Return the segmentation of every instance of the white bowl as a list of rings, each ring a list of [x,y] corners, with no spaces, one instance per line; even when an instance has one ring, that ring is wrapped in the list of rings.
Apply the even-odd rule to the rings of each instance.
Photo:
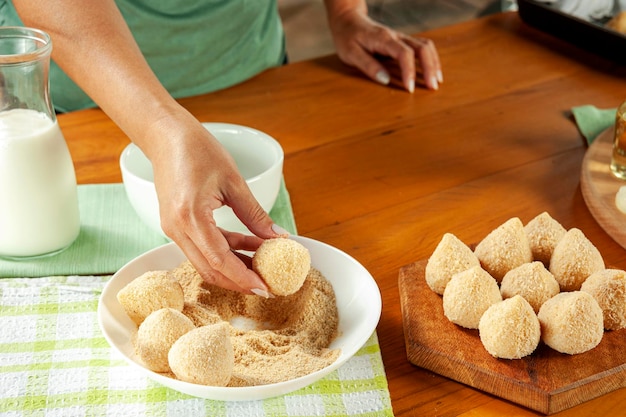
[[[289,381],[250,387],[218,387],[195,384],[181,381],[153,372],[142,366],[136,356],[131,339],[136,327],[117,300],[116,294],[132,280],[147,271],[173,269],[185,259],[184,253],[172,242],[148,252],[131,261],[119,270],[108,283],[101,294],[98,309],[98,320],[103,333],[109,344],[115,349],[132,365],[153,380],[173,389],[193,396],[215,400],[231,401],[258,400],[285,394],[312,384],[340,366],[350,359],[365,343],[375,330],[381,315],[381,296],[375,281],[366,269],[354,259],[345,253],[327,244],[304,237],[292,236],[292,238],[307,247],[310,252],[313,266],[319,270],[331,283],[335,292],[339,317],[338,331],[339,336],[331,343],[330,348],[342,349],[340,355],[334,363],[318,371]]]
[[[203,123],[204,127],[211,132],[233,157],[241,174],[245,179],[252,193],[264,210],[269,213],[277,198],[281,181],[284,155],[282,148],[278,142],[270,136],[253,128],[228,123]],[[131,143],[123,151],[120,157],[120,165],[124,186],[130,203],[142,221],[152,229],[165,236],[160,224],[159,205],[154,184],[152,164],[139,148]],[[218,226],[231,231],[248,233],[248,230],[236,216],[230,207],[224,206],[212,212]]]

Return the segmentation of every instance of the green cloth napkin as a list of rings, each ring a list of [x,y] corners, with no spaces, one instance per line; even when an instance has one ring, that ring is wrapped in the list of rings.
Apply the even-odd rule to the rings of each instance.
[[[592,105],[584,105],[580,106],[574,107],[571,110],[581,134],[585,137],[587,144],[591,144],[596,137],[606,129],[615,123],[616,112],[616,108],[606,109],[600,109]]]
[[[80,185],[78,189],[79,208],[81,219],[81,230],[77,239],[67,250],[55,255],[36,259],[19,261],[0,259],[0,277],[36,277],[58,275],[89,275],[112,274],[132,259],[149,250],[170,241],[144,225],[128,201],[123,184],[115,184],[102,184]],[[296,228],[288,193],[282,181],[277,201],[269,214],[276,223],[292,233],[296,234]]]

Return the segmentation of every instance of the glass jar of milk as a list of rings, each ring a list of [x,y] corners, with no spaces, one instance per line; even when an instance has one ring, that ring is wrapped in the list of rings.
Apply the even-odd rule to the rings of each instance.
[[[57,122],[49,94],[49,80],[48,76],[52,46],[50,37],[45,33],[35,29],[16,27],[0,27],[0,257],[19,259],[52,255],[67,248],[78,236],[80,228],[76,178],[70,154]]]

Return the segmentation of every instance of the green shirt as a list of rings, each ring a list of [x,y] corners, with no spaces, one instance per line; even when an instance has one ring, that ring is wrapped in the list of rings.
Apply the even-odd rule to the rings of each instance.
[[[282,64],[285,58],[284,35],[277,6],[277,0],[115,0],[149,64],[161,82],[173,96],[177,98],[205,93],[229,87],[252,77],[268,68]],[[65,112],[95,106],[94,102],[62,72],[53,60],[50,72],[50,87],[52,100],[57,111]],[[0,0],[0,26],[23,25],[13,7],[11,0]]]

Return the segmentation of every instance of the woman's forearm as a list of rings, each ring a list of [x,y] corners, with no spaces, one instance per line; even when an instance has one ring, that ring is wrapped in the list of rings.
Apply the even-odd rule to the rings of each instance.
[[[45,3],[38,0],[14,0],[14,5],[24,24],[44,30],[51,36],[53,44],[52,58],[120,127],[134,141],[147,152],[153,152],[154,143],[150,143],[151,131],[161,131],[163,119],[171,119],[173,114],[184,113],[161,84],[150,68],[113,0],[57,0]]]
[[[333,20],[333,17],[338,16],[348,11],[358,11],[364,14],[367,14],[367,5],[365,0],[324,0],[325,5],[327,13],[329,20]]]

